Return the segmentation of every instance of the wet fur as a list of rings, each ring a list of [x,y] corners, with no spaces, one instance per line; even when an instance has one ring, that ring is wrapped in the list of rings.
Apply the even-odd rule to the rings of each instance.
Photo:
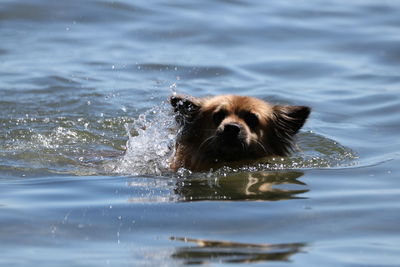
[[[310,113],[310,108],[305,106],[272,105],[260,99],[246,96],[228,95],[200,98],[189,96],[177,95],[170,98],[170,102],[174,110],[180,128],[175,147],[175,154],[172,160],[171,169],[176,170],[182,167],[195,171],[214,169],[224,166],[239,166],[269,156],[286,156],[291,152],[293,145],[293,137],[303,125]]]

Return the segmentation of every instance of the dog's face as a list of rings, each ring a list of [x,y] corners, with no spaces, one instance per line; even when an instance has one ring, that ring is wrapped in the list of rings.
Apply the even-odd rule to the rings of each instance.
[[[266,115],[271,112],[271,108],[263,102],[257,99],[247,97],[233,96],[218,96],[203,101],[201,108],[200,118],[203,126],[204,132],[202,139],[206,150],[213,153],[218,159],[230,161],[256,157],[265,154],[264,150],[266,149],[261,141],[264,137],[266,124]]]
[[[182,128],[181,135],[177,142],[186,147],[186,154],[190,152],[193,155],[184,155],[195,160],[228,162],[254,159],[274,155],[284,156],[291,150],[291,138],[303,125],[310,112],[309,107],[299,106],[273,106],[262,100],[245,96],[223,95],[209,98],[197,98],[186,96],[171,96],[171,103],[177,115],[177,120]]]

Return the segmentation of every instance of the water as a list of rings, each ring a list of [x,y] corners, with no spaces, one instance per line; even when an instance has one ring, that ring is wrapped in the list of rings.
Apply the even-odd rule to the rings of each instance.
[[[0,3],[0,240],[1,266],[176,266],[190,264],[221,266],[398,266],[400,261],[400,179],[400,95],[400,3],[393,1],[297,1],[261,2],[236,0],[202,1],[96,1],[5,0]],[[203,96],[230,93],[254,96],[276,103],[308,105],[314,110],[298,138],[298,150],[290,157],[236,169],[223,168],[214,172],[194,173],[184,170],[172,174],[167,168],[176,131],[166,99],[174,92]]]

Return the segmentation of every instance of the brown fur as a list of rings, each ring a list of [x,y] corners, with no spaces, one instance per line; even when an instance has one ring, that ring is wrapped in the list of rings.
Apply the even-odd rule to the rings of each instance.
[[[200,98],[178,95],[170,98],[180,129],[176,143],[176,150],[171,166],[172,171],[182,167],[195,171],[214,169],[224,166],[239,166],[267,156],[287,156],[292,149],[293,137],[303,125],[310,112],[310,108],[303,106],[294,106],[272,105],[260,99],[244,96],[228,95]]]

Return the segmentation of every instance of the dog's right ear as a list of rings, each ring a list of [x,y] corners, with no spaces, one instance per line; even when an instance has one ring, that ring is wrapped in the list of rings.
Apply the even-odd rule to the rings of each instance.
[[[176,117],[177,122],[182,125],[183,123],[187,122],[191,122],[195,119],[199,112],[201,107],[201,100],[198,98],[190,96],[184,95],[174,95],[170,97],[170,102],[177,116]]]

